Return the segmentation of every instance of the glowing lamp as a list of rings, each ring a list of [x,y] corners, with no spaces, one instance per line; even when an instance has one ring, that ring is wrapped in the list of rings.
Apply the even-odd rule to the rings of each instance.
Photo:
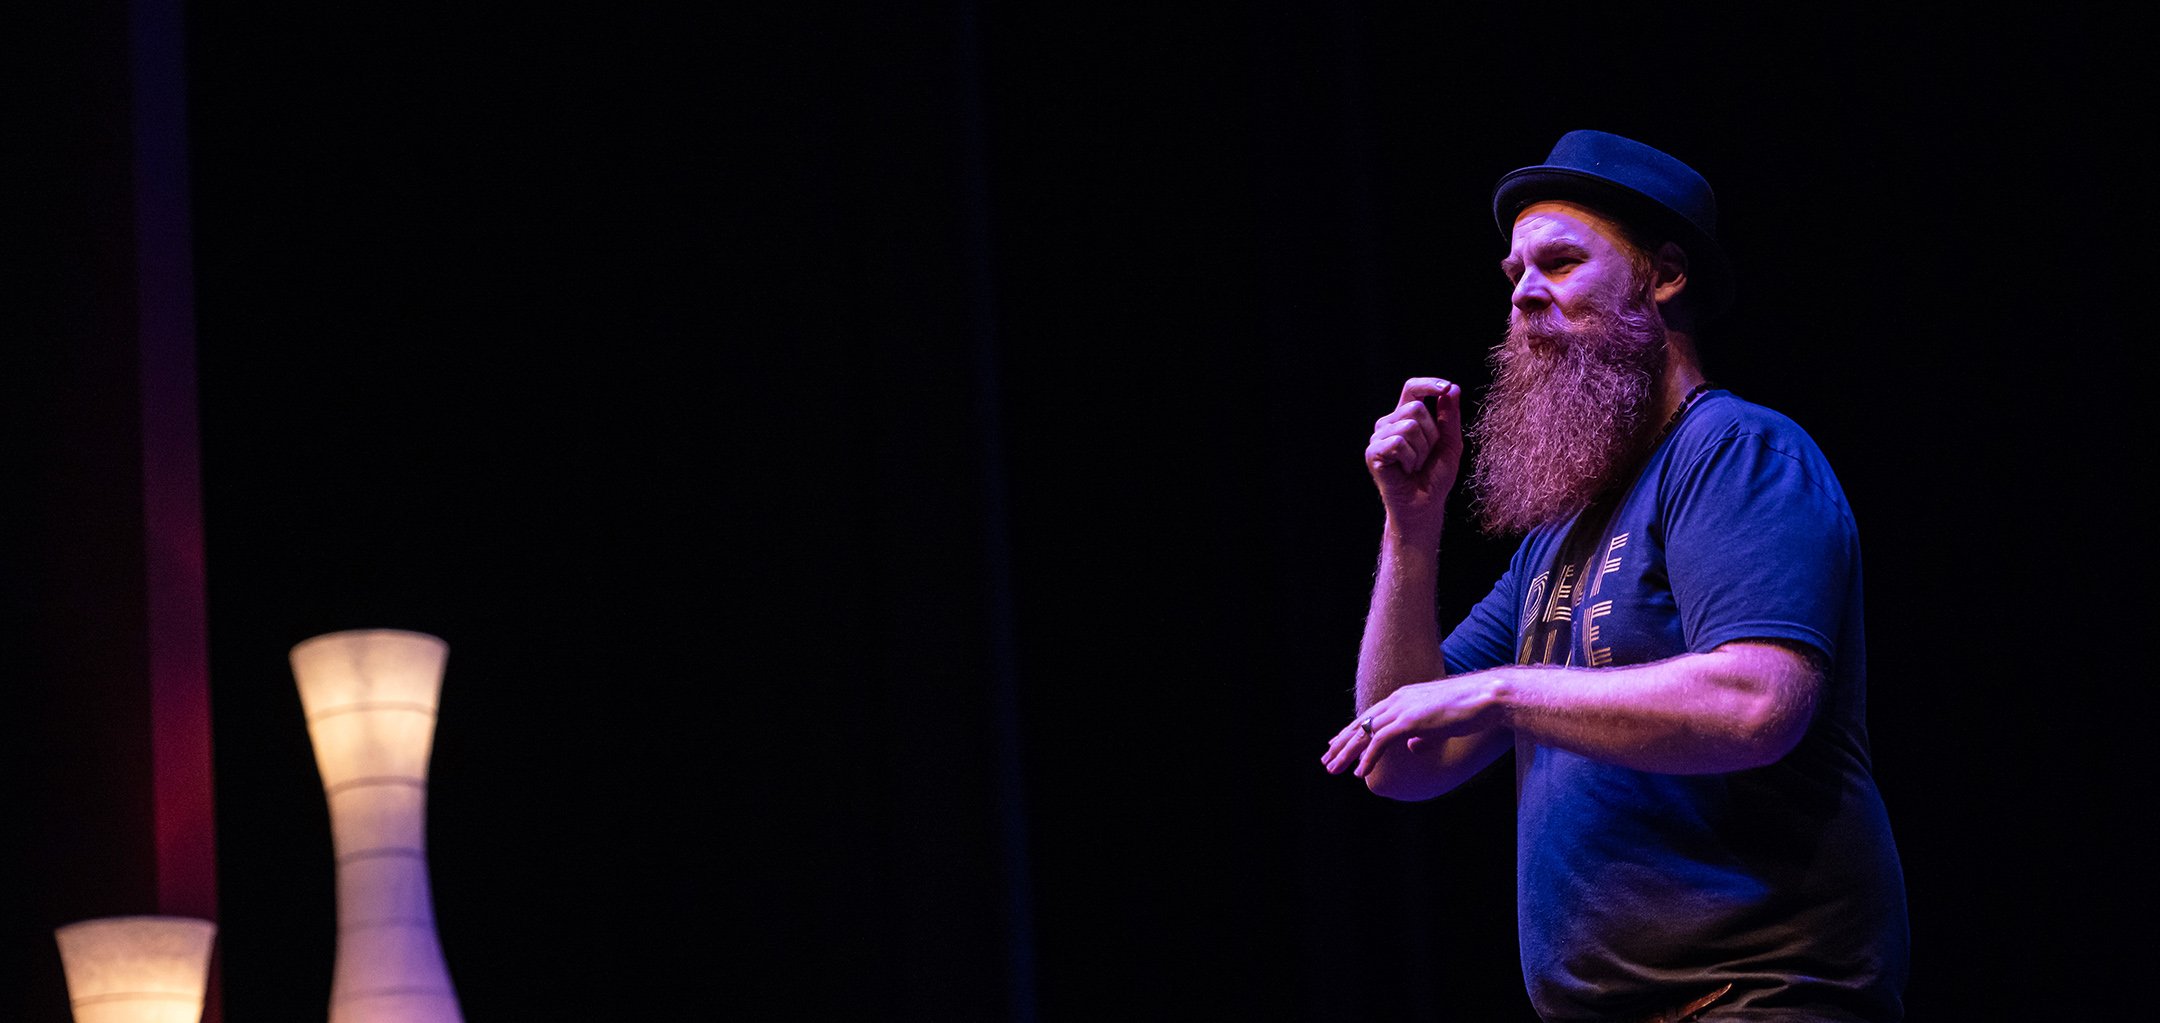
[[[294,646],[290,659],[329,808],[337,877],[337,934],[329,1023],[463,1023],[435,926],[425,841],[427,777],[447,644],[435,636],[400,630],[357,630],[320,635]]]
[[[211,921],[185,917],[128,916],[91,919],[62,926],[55,931],[75,1023],[199,1023],[203,1010],[209,963],[216,927]]]

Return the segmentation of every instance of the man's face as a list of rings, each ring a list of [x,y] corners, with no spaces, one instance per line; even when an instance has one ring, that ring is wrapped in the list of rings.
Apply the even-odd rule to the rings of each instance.
[[[1588,209],[1564,203],[1540,203],[1527,208],[1517,220],[1503,269],[1513,286],[1506,339],[1490,353],[1495,381],[1469,437],[1477,448],[1471,483],[1484,526],[1495,533],[1516,532],[1575,514],[1603,491],[1623,481],[1654,439],[1655,420],[1666,356],[1666,328],[1652,292],[1650,263],[1626,244],[1616,224]]]
[[[1510,320],[1536,341],[1579,328],[1635,298],[1642,288],[1648,267],[1631,254],[1616,223],[1590,209],[1570,202],[1550,201],[1530,205],[1516,218],[1510,250],[1500,266],[1512,285]]]

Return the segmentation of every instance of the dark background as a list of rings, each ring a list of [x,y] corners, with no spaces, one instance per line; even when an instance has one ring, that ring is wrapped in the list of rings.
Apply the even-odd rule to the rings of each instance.
[[[372,626],[430,631],[451,644],[434,760],[430,839],[439,927],[468,1019],[1527,1019],[1513,943],[1511,794],[1501,771],[1431,804],[1393,805],[1318,770],[1321,745],[1342,722],[1380,517],[1356,454],[1405,375],[1441,372],[1476,386],[1506,311],[1490,185],[1576,127],[1627,133],[1687,159],[1717,185],[1742,303],[1702,339],[1711,378],[1806,425],[1838,467],[1861,526],[1869,570],[1872,735],[1912,894],[1914,1019],[1982,1019],[2076,995],[2084,1015],[2129,1007],[2150,900],[2134,658],[2151,632],[2130,528],[2151,521],[2127,327],[2146,310],[2135,139],[2151,133],[2124,27],[2105,8],[2061,3],[1991,17],[1605,8],[1257,3],[1235,7],[872,5],[723,14],[679,6],[328,5],[199,0],[188,7],[190,130],[226,1019],[246,1023],[321,1013],[335,938],[328,827],[285,652],[315,633]],[[1449,537],[1444,619],[1481,595],[1512,546],[1458,526]]]

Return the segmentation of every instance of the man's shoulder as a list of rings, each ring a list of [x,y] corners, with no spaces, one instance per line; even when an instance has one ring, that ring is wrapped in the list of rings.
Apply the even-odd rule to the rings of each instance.
[[[1740,433],[1756,433],[1768,435],[1791,433],[1806,437],[1806,432],[1794,419],[1779,411],[1744,398],[1730,391],[1719,389],[1705,393],[1683,422],[1683,426],[1710,427],[1721,437]]]
[[[1695,450],[1740,441],[1751,441],[1809,461],[1825,461],[1821,449],[1806,429],[1786,414],[1724,390],[1714,390],[1706,394],[1689,413],[1676,430],[1674,439],[1683,450]]]
[[[1691,478],[1705,471],[1721,478],[1736,476],[1748,479],[1748,487],[1759,486],[1771,479],[1781,479],[1789,486],[1820,491],[1843,506],[1843,488],[1826,455],[1806,429],[1788,415],[1721,390],[1706,395],[1676,429],[1667,471]]]

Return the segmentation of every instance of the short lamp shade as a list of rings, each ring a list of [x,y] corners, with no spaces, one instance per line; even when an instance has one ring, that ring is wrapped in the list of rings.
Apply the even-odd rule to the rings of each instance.
[[[199,1023],[203,1010],[209,965],[216,928],[211,921],[185,917],[129,916],[91,919],[62,926],[55,931],[75,1023]]]
[[[293,647],[290,658],[328,803],[336,862],[338,934],[329,1023],[463,1023],[435,926],[425,841],[427,782],[439,691],[449,648],[435,636],[400,630],[356,630],[316,636]]]

